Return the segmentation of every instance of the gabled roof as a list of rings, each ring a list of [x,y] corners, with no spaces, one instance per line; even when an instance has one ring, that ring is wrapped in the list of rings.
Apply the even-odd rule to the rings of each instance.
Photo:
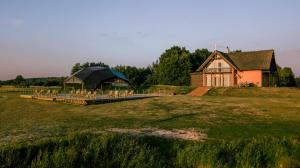
[[[234,64],[241,70],[269,70],[271,66],[272,59],[274,55],[274,50],[261,50],[263,51],[258,51],[240,52],[231,52],[227,54]]]
[[[224,53],[219,51],[215,51],[198,69],[199,72],[202,68],[206,67],[205,66],[215,54],[219,54],[221,56],[229,63],[235,68],[239,69],[240,70],[268,70],[270,69],[272,64],[272,60],[274,60],[274,50],[263,50],[259,51],[255,51],[241,52],[236,52]]]
[[[65,80],[66,83],[68,83],[69,79],[71,79],[74,77],[82,81],[83,82],[85,87],[89,89],[95,89],[100,83],[105,82],[105,81],[110,79],[117,78],[124,80],[124,81],[129,83],[129,81],[124,75],[120,73],[115,70],[111,69],[107,67],[101,67],[95,66],[97,67],[90,67],[82,69],[73,74],[73,75]]]

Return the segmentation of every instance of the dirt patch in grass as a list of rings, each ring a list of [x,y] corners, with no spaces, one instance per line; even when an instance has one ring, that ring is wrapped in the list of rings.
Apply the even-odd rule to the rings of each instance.
[[[199,132],[194,129],[175,129],[169,130],[154,128],[148,128],[134,129],[114,128],[110,128],[105,130],[111,132],[123,133],[127,133],[131,135],[140,135],[153,136],[166,138],[173,139],[191,140],[194,141],[205,141],[203,140],[207,139],[207,134]]]

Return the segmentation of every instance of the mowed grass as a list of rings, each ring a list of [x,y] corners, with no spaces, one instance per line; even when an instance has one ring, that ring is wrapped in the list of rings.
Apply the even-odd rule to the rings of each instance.
[[[194,128],[208,135],[207,141],[232,140],[257,138],[266,136],[275,137],[286,137],[300,139],[300,90],[292,88],[245,88],[243,89],[214,89],[209,92],[207,96],[200,97],[180,96],[176,96],[160,97],[116,103],[85,106],[77,106],[45,101],[31,100],[21,99],[17,93],[0,93],[0,144],[24,141],[29,142],[41,139],[66,135],[70,133],[85,130],[96,131],[103,130],[107,128],[132,128],[153,127],[165,129],[177,129]]]

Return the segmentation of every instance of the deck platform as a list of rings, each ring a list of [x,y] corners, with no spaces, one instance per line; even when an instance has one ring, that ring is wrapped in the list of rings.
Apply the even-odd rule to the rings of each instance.
[[[124,101],[134,100],[139,99],[143,99],[148,98],[161,96],[162,95],[152,94],[136,94],[131,96],[117,97],[110,97],[106,95],[95,96],[97,97],[93,99],[82,97],[73,97],[68,95],[60,94],[61,95],[53,96],[46,96],[26,95],[20,95],[21,98],[24,98],[29,99],[29,98],[38,100],[51,101],[61,102],[64,103],[78,105],[83,105],[100,104],[117,102]]]

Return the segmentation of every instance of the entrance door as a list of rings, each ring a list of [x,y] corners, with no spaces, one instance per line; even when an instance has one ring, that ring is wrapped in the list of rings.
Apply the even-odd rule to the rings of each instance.
[[[204,86],[213,87],[229,87],[230,85],[230,74],[228,73],[224,73],[226,74],[209,74],[205,75],[206,77],[206,81],[205,79],[206,85]]]

